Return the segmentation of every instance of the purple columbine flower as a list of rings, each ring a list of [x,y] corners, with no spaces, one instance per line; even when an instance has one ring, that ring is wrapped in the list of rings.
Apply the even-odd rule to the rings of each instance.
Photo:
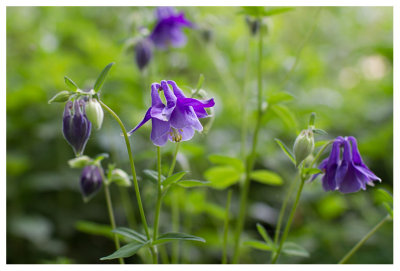
[[[81,191],[85,199],[86,199],[91,196],[92,196],[101,188],[103,180],[102,169],[95,165],[91,165],[84,167],[84,168],[81,175],[80,182]]]
[[[191,98],[187,98],[174,81],[167,81],[163,80],[160,84],[154,82],[151,87],[151,91],[152,105],[147,111],[143,120],[133,129],[129,132],[129,136],[133,133],[149,120],[152,120],[151,140],[156,146],[164,146],[168,140],[177,142],[190,140],[194,134],[194,130],[202,131],[203,127],[198,118],[204,118],[208,116],[205,108],[214,106],[214,100],[210,99],[206,101],[202,101]],[[163,103],[159,95],[159,91],[163,91],[166,100],[166,104]],[[172,92],[169,86],[172,86],[173,91]]]
[[[91,130],[91,123],[88,119],[85,112],[85,101],[82,99],[78,99],[73,102],[72,101],[68,101],[65,106],[63,117],[63,135],[74,151],[76,156],[78,156],[82,154],[85,148],[87,142],[90,136]]]
[[[150,61],[152,57],[153,44],[152,43],[149,39],[146,38],[141,40],[136,44],[135,49],[135,59],[138,66],[140,70],[142,70],[147,66]]]
[[[319,167],[324,173],[322,180],[322,184],[325,191],[329,191],[338,190],[343,193],[351,193],[359,191],[361,189],[366,190],[366,185],[374,186],[373,181],[377,181],[381,182],[381,179],[374,174],[363,162],[357,146],[357,140],[351,136],[349,137],[337,137],[333,143],[332,150],[328,158],[322,161]],[[314,180],[319,174],[313,176],[312,180]],[[343,149],[342,158],[341,155],[341,149]]]
[[[186,37],[183,32],[181,28],[184,27],[193,27],[192,23],[186,19],[183,12],[176,14],[175,9],[171,7],[157,7],[156,12],[157,22],[150,36],[150,40],[151,39],[157,48],[163,49],[167,48],[170,44],[173,47],[183,47],[186,43]]]

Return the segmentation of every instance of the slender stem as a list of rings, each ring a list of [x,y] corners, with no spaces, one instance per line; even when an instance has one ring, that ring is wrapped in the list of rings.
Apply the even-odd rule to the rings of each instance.
[[[231,199],[232,194],[232,190],[229,190],[228,193],[226,205],[225,219],[224,221],[223,248],[222,264],[226,264],[227,262],[227,246],[229,227],[229,221],[230,217],[229,214]]]
[[[285,197],[280,211],[278,220],[277,225],[275,231],[274,242],[277,246],[278,244],[278,243],[280,232],[281,227],[285,211],[290,198],[294,190],[296,183],[296,181],[293,181],[290,186]]]
[[[123,123],[116,113],[110,108],[100,100],[99,101],[100,103],[103,108],[110,113],[120,126],[121,129],[125,140],[126,146],[128,153],[133,179],[135,192],[139,209],[140,214],[143,226],[148,240],[152,239],[151,238],[147,222],[144,211],[140,193],[137,177],[135,168],[133,158],[131,147],[128,135],[125,127]],[[155,252],[153,247],[150,248],[154,258],[154,256]]]
[[[158,179],[158,190],[157,199],[155,216],[154,225],[153,236],[153,240],[157,240],[158,230],[159,222],[159,218],[161,209],[162,199],[162,193],[161,174],[161,148],[157,146],[157,159]]]
[[[234,237],[234,250],[233,263],[237,263],[239,258],[240,236],[243,229],[246,211],[248,194],[250,185],[250,174],[253,168],[256,154],[256,149],[258,140],[258,136],[261,125],[261,120],[263,115],[262,106],[262,66],[263,42],[262,44],[263,34],[262,36],[263,31],[259,30],[258,51],[258,75],[257,79],[258,83],[258,91],[257,95],[258,99],[258,111],[255,129],[254,131],[251,151],[248,157],[244,184],[241,190],[240,203],[240,209]]]
[[[175,190],[172,191],[173,195],[171,199],[173,201],[171,202],[172,208],[171,213],[172,211],[172,227],[173,231],[178,232],[179,230],[179,219],[180,215],[179,204],[179,193]],[[179,242],[174,242],[172,245],[172,253],[171,262],[176,265],[179,261],[179,254],[180,246]],[[177,155],[179,151],[180,143],[181,142],[177,142],[171,165],[168,173],[168,177],[172,175],[174,171],[175,168]]]
[[[279,256],[282,249],[283,245],[286,240],[287,237],[296,211],[302,191],[304,186],[305,180],[304,178],[300,177],[300,185],[293,205],[287,222],[281,239],[277,250],[273,255],[273,256],[270,263],[275,264]]]
[[[117,227],[116,226],[114,215],[109,188],[108,184],[105,184],[105,188],[104,188],[107,206],[111,226],[113,230]],[[118,235],[116,234],[114,234],[114,240],[116,249],[117,251],[120,247],[120,244]],[[120,263],[120,264],[124,264],[124,259],[122,258],[118,258]]]
[[[334,142],[334,140],[331,140],[329,141],[324,145],[323,146],[319,151],[311,163],[311,164],[307,167],[312,168],[313,165],[318,161],[320,157],[328,146]]]
[[[247,103],[242,101],[241,106],[241,137],[240,154],[242,159],[245,160],[246,149],[247,121]],[[243,83],[241,91],[241,98],[243,101],[247,101],[247,87],[246,89],[247,84],[247,80],[251,57],[250,58],[251,54],[250,46],[251,47],[252,38],[249,38],[248,41],[246,53],[246,60],[244,68],[244,74]]]
[[[389,215],[387,215],[369,232],[347,253],[338,263],[339,264],[345,264],[358,250],[379,228],[383,226],[386,222],[391,220],[391,216]]]

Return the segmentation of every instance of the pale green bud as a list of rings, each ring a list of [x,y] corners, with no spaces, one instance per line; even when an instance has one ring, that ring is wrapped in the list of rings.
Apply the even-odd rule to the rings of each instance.
[[[54,102],[58,102],[59,103],[68,101],[69,97],[73,94],[68,91],[64,90],[64,91],[59,92],[48,101],[49,105],[50,104]]]
[[[313,152],[314,148],[314,138],[313,133],[311,129],[307,129],[302,131],[296,139],[293,148],[293,150],[296,162],[296,167],[300,165],[300,163],[308,157]]]
[[[86,109],[85,107],[86,113],[86,115],[91,123],[93,124],[94,128],[98,130],[101,128],[104,116],[104,113],[100,104],[97,100],[97,99],[90,98],[88,102],[86,104]]]
[[[118,169],[113,169],[112,172],[110,180],[110,183],[115,182],[117,185],[127,187],[131,186],[131,182],[129,177],[127,173],[121,169],[120,169],[116,168]]]
[[[82,168],[91,164],[92,163],[92,159],[89,157],[85,155],[83,155],[76,158],[72,159],[69,160],[68,163],[71,168]]]

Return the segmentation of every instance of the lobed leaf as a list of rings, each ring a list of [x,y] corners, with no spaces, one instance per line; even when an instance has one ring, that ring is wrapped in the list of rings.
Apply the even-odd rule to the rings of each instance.
[[[282,253],[293,256],[305,257],[309,257],[310,255],[308,251],[306,249],[299,245],[295,243],[291,242],[285,242],[282,248]]]
[[[95,92],[95,93],[99,92],[101,88],[104,83],[106,77],[108,73],[111,68],[115,63],[113,62],[109,64],[102,70],[102,71],[98,77],[93,88]]]
[[[280,140],[276,138],[274,139],[281,148],[283,152],[287,155],[294,165],[296,165],[296,162],[294,156],[289,148]]]
[[[132,229],[124,227],[119,227],[115,229],[112,232],[119,234],[126,237],[137,241],[141,243],[145,243],[147,240],[146,236]]]
[[[206,179],[210,182],[210,186],[217,189],[224,189],[236,183],[240,180],[241,174],[237,169],[231,166],[215,166],[217,167],[212,167],[205,171],[204,175]]]
[[[183,233],[169,232],[171,233],[166,233],[161,235],[156,239],[158,240],[153,241],[153,245],[167,243],[167,242],[178,241],[193,241],[206,242],[203,238],[192,235],[187,234]]]
[[[76,92],[79,88],[75,82],[68,77],[66,76],[64,76],[64,80],[67,86],[72,90]]]
[[[163,186],[167,186],[174,183],[178,182],[187,172],[185,171],[181,171],[183,172],[179,172],[172,175],[166,178],[162,183]]]
[[[145,242],[146,243],[141,243],[134,241],[122,247],[113,253],[105,257],[100,258],[100,260],[109,260],[119,258],[125,258],[130,257],[137,253],[141,248],[149,243],[149,241]]]
[[[253,248],[265,251],[273,251],[273,247],[270,246],[264,242],[257,240],[249,240],[244,242],[243,241],[243,245],[249,246]]]
[[[238,171],[243,172],[244,172],[244,166],[242,160],[240,160],[240,159],[222,155],[214,154],[210,155],[209,154],[208,158],[212,163],[220,165],[229,165],[237,169]]]
[[[250,178],[261,183],[271,185],[278,186],[283,184],[283,181],[281,177],[277,174],[271,171],[267,170],[255,170],[250,173]]]

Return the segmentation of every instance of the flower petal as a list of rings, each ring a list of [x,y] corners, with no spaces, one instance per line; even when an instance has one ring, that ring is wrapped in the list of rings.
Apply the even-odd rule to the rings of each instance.
[[[153,83],[151,87],[151,95],[152,101],[151,112],[150,110],[151,117],[156,118],[163,121],[167,121],[169,120],[168,116],[164,110],[165,106],[162,101],[159,95],[159,90],[161,87],[161,85],[157,83]]]
[[[171,131],[170,122],[163,121],[153,118],[152,119],[152,124],[151,139],[153,143],[154,144],[158,146],[164,146],[168,139],[168,133]]]
[[[133,133],[143,125],[149,120],[151,119],[151,115],[150,113],[152,108],[150,107],[147,111],[143,119],[135,128],[128,132],[128,136],[132,135]]]
[[[186,98],[186,97],[181,89],[179,89],[179,88],[175,82],[171,80],[166,81],[172,86],[173,90],[173,91],[175,95],[178,99],[179,100],[185,98]]]
[[[182,106],[178,103],[176,107],[171,116],[170,121],[172,126],[177,129],[181,129],[187,127],[191,127],[199,131],[200,131],[204,130],[192,107]]]

